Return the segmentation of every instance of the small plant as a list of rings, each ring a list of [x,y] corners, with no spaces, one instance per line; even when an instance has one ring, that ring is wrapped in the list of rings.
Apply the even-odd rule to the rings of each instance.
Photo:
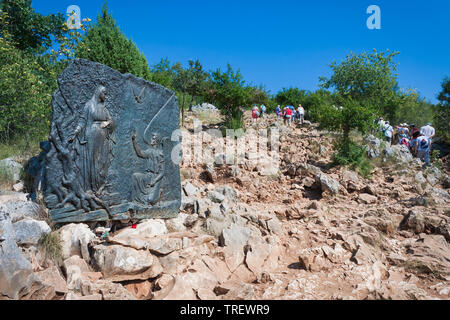
[[[39,244],[41,247],[47,259],[50,259],[57,263],[59,263],[62,259],[62,251],[61,240],[59,232],[55,231],[45,235],[40,239]]]
[[[369,177],[373,167],[372,163],[367,159],[366,154],[365,148],[359,145],[352,141],[348,142],[344,142],[342,140],[338,140],[335,146],[335,150],[338,151],[334,154],[333,163],[335,165],[348,165],[355,170],[365,178]]]
[[[14,176],[12,171],[5,165],[0,165],[0,184],[4,184],[8,185],[14,183]]]
[[[438,150],[433,150],[432,154],[430,158],[430,160],[433,165],[434,166],[440,170],[442,169],[443,163],[441,159],[440,158],[440,151]]]

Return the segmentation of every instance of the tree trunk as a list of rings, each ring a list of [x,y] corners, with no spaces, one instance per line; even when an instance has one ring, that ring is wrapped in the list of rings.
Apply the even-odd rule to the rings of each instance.
[[[184,109],[185,99],[185,94],[182,94],[183,98],[182,99],[181,112],[182,110],[181,114],[182,112],[182,126],[184,129],[185,121]]]
[[[191,102],[190,100],[189,110],[187,111],[192,112],[192,109],[193,105],[192,105],[194,98],[194,96],[191,96]]]

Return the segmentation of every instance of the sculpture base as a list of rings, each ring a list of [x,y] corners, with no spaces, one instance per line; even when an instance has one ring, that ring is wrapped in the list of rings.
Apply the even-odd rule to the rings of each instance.
[[[74,206],[70,205],[60,209],[50,210],[49,214],[52,220],[57,223],[77,223],[84,222],[128,220],[130,219],[139,220],[159,218],[166,219],[176,218],[179,212],[180,202],[178,201],[171,201],[169,202],[162,202],[158,205],[147,207],[133,203],[125,203],[120,205],[112,206],[109,208],[111,216],[108,215],[107,211],[103,209],[87,212],[83,210],[77,210]]]

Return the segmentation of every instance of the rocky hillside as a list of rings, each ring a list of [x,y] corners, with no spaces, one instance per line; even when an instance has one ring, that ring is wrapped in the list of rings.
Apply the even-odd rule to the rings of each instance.
[[[243,165],[201,165],[181,164],[183,199],[179,217],[171,220],[146,220],[133,226],[126,220],[115,226],[73,224],[49,227],[44,208],[28,201],[23,193],[1,191],[0,202],[0,299],[60,299],[75,300],[148,299],[293,299],[448,299],[450,295],[450,201],[448,172],[434,167],[424,170],[420,162],[399,146],[387,147],[372,137],[368,137],[369,153],[381,163],[367,179],[346,168],[330,166],[333,137],[310,124],[297,128],[287,128],[270,116],[257,124],[259,128],[279,127],[280,131],[280,169],[274,170],[269,158],[256,165],[247,152]],[[192,114],[188,122],[189,136],[193,131]],[[203,115],[204,120],[220,117]],[[209,128],[219,125],[208,123]]]

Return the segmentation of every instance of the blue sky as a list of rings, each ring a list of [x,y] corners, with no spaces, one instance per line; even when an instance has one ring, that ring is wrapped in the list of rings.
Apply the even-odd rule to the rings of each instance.
[[[185,64],[190,59],[199,59],[206,69],[226,68],[227,63],[240,69],[246,81],[257,85],[262,84],[274,94],[283,87],[295,86],[307,90],[317,90],[319,76],[330,76],[329,64],[334,60],[341,62],[350,51],[358,53],[375,49],[382,51],[388,49],[401,52],[397,58],[400,87],[417,89],[425,99],[435,102],[444,76],[450,76],[450,0],[389,0],[367,0],[265,1],[210,0],[206,1],[180,1],[108,0],[108,5],[121,29],[127,36],[132,38],[145,55],[152,66],[165,56],[173,63],[179,61]],[[83,18],[88,17],[95,20],[104,0],[33,0],[32,4],[36,11],[43,14],[65,12],[69,5],[79,5]],[[369,16],[366,12],[367,7],[373,4],[381,8],[381,30],[369,30],[365,24]]]

